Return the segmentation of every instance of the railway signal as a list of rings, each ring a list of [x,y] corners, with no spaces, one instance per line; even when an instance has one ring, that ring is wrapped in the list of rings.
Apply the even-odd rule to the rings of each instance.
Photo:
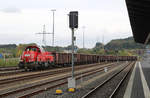
[[[75,84],[74,71],[74,43],[75,39],[74,34],[75,27],[77,30],[78,26],[78,11],[71,11],[69,14],[69,26],[72,32],[72,78],[69,78],[68,81],[68,87],[69,89],[74,88],[75,88]]]
[[[78,28],[78,11],[71,11],[69,14],[69,26],[71,29]]]

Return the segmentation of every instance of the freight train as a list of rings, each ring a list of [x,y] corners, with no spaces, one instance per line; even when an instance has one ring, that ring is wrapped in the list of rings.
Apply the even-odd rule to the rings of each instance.
[[[36,46],[29,46],[27,47],[26,47],[21,57],[20,56],[20,61],[18,65],[20,69],[43,69],[51,67],[59,66],[63,67],[66,66],[70,66],[72,60],[71,56],[72,57],[71,53],[63,53],[53,52],[49,52],[45,51],[42,47]],[[103,62],[108,61],[108,62],[123,61],[133,61],[137,60],[137,57],[135,56],[102,56],[94,54],[81,54],[75,53],[74,56],[74,61],[75,65],[83,64],[87,64]]]

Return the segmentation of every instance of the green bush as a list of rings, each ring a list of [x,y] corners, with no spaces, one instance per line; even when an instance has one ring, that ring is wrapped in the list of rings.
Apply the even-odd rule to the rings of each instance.
[[[4,67],[13,66],[17,66],[19,62],[19,59],[15,59],[17,58],[13,59],[9,59],[3,60],[5,59],[0,59],[0,67]]]

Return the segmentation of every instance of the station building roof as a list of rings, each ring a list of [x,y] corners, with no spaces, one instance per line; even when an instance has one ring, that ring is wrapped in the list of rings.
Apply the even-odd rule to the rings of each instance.
[[[130,22],[134,38],[137,43],[141,43],[146,44],[150,43],[150,0],[126,0],[126,3],[128,11]]]

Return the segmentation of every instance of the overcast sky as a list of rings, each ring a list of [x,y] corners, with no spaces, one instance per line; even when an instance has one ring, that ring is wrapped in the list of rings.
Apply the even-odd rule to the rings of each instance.
[[[45,23],[46,27],[46,31],[48,32],[52,32],[52,13],[51,9],[56,9],[55,16],[55,45],[60,46],[66,46],[70,44],[71,44],[71,31],[68,26],[68,22],[69,22],[67,14],[71,11],[78,11],[79,13],[79,27],[75,32],[76,40],[76,44],[80,47],[82,47],[82,43],[83,39],[82,40],[83,31],[82,27],[85,26],[85,47],[89,48],[94,47],[94,46],[97,41],[102,42],[103,37],[104,35],[104,42],[105,44],[109,42],[110,40],[118,38],[125,38],[131,36],[132,36],[132,34],[126,7],[125,0],[0,0],[0,40],[1,38],[0,44],[17,43],[15,44],[24,43],[36,43],[40,45],[42,44],[42,35],[38,35],[35,33],[42,32],[42,27]],[[46,39],[47,45],[52,45],[52,35],[47,35]]]

